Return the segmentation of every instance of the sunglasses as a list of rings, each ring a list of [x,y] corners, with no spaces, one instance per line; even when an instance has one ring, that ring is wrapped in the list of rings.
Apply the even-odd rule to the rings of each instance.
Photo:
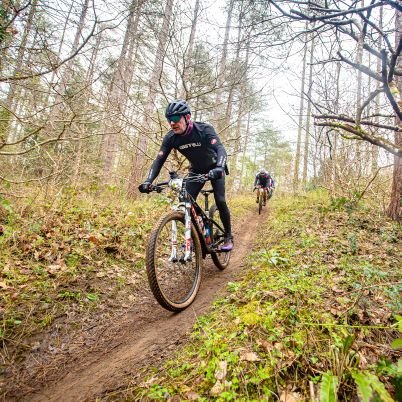
[[[180,120],[182,116],[180,115],[171,115],[173,116],[169,116],[167,119],[169,122],[178,123]]]

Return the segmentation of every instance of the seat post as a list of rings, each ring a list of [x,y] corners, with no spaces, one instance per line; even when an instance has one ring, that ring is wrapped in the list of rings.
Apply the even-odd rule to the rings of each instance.
[[[207,213],[209,209],[209,202],[208,198],[209,194],[213,193],[213,189],[209,190],[201,190],[201,192],[204,196],[205,198],[204,202],[205,208],[205,212]]]
[[[207,213],[209,209],[209,201],[208,199],[209,193],[207,192],[204,193],[205,201],[205,212]]]

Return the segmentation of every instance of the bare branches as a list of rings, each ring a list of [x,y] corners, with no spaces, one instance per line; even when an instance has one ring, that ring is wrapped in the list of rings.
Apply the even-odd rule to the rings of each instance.
[[[322,115],[316,115],[312,116],[319,120],[322,119],[333,120],[337,120],[347,122],[352,124],[356,121],[352,118],[347,116],[339,115],[324,114]],[[379,128],[386,130],[390,130],[395,131],[402,132],[402,128],[397,126],[393,126],[384,124],[377,123],[367,120],[363,120],[359,122],[363,125]]]
[[[395,156],[402,157],[402,148],[381,137],[375,135],[367,132],[363,130],[360,126],[353,126],[349,124],[339,122],[340,118],[337,115],[336,118],[337,122],[332,121],[316,122],[314,125],[324,127],[329,127],[337,131],[344,137],[350,139],[357,139],[364,140],[372,144],[380,147],[395,155]],[[351,137],[345,135],[342,130],[354,135]],[[321,116],[316,116],[316,119],[320,120],[324,117]]]
[[[327,107],[328,113],[320,113],[315,116],[317,126],[334,129],[345,137],[363,140],[380,147],[397,156],[401,156],[401,149],[399,145],[388,140],[389,132],[400,133],[400,127],[389,124],[389,120],[380,122],[375,119],[363,115],[363,111],[368,110],[379,94],[384,93],[393,112],[398,120],[402,120],[402,113],[399,101],[401,96],[394,78],[399,77],[401,73],[398,69],[398,61],[401,57],[402,45],[402,38],[398,37],[395,46],[391,41],[395,28],[384,30],[381,22],[375,14],[373,10],[385,8],[392,9],[397,13],[402,11],[401,2],[385,0],[375,1],[371,0],[369,4],[359,7],[360,1],[347,6],[344,2],[333,2],[317,3],[309,1],[289,1],[271,0],[269,1],[281,15],[291,21],[320,22],[318,34],[322,34],[325,29],[332,29],[335,34],[334,38],[338,44],[337,58],[326,57],[325,64],[339,61],[370,78],[378,82],[377,88],[371,91],[362,104],[358,104],[354,117],[344,116],[334,108],[334,112]],[[374,71],[372,62],[368,63],[366,58],[361,57],[354,59],[354,51],[344,43],[344,39],[354,41],[357,48],[365,51],[376,57],[381,63],[381,71]],[[363,129],[362,126],[382,131],[382,137],[379,133],[373,134]],[[339,99],[334,99],[334,104],[338,104]],[[383,45],[382,50],[378,46],[379,42]]]
[[[400,120],[402,120],[402,112],[399,107],[394,97],[389,84],[390,84],[390,82],[394,89],[394,92],[399,93],[398,89],[387,71],[387,54],[385,50],[381,50],[382,58],[382,72],[381,70],[382,77],[382,81],[384,85],[384,90],[387,97],[394,111]]]
[[[41,76],[45,75],[59,68],[63,65],[77,56],[93,36],[97,25],[96,19],[93,24],[91,32],[87,36],[81,44],[80,46],[67,57],[63,60],[53,65],[49,68],[45,70],[38,72],[34,72],[31,74],[7,76],[3,77],[0,76],[0,82],[19,81]]]
[[[375,73],[369,68],[368,67],[361,64],[355,63],[351,61],[346,58],[339,52],[338,53],[339,59],[345,63],[362,72],[378,81],[382,81],[382,77],[379,75]]]

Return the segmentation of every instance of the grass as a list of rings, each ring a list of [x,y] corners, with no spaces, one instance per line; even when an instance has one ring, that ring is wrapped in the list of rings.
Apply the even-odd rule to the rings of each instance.
[[[145,243],[149,232],[157,217],[171,207],[165,194],[145,196],[136,201],[130,201],[113,193],[78,193],[71,189],[66,189],[54,199],[16,201],[12,203],[8,200],[0,199],[0,305],[0,348],[3,370],[18,360],[22,360],[31,346],[30,338],[49,329],[60,319],[74,313],[75,330],[85,315],[95,314],[99,311],[113,315],[117,309],[134,303],[139,291],[146,281],[145,270]],[[243,207],[247,204],[247,197],[237,197],[231,201],[234,217],[244,213]]]
[[[141,384],[127,386],[125,390],[108,396],[113,400],[183,400],[252,401],[285,399],[333,401],[338,400],[402,400],[402,363],[399,350],[402,327],[401,302],[400,225],[384,220],[373,207],[366,205],[345,209],[342,204],[333,203],[322,194],[313,193],[305,197],[273,200],[274,210],[269,219],[261,228],[257,245],[248,259],[248,273],[237,282],[228,284],[226,297],[216,302],[210,314],[199,318],[193,330],[189,344],[178,351],[176,356],[162,367],[149,369]]]

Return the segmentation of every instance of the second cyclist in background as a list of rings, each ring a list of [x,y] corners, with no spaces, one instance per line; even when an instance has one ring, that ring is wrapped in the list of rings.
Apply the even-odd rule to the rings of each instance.
[[[256,186],[261,186],[267,193],[267,199],[269,199],[272,197],[273,191],[275,184],[274,180],[271,175],[268,171],[262,168],[257,173],[255,179],[254,186],[254,190],[258,187]],[[256,202],[258,203],[258,193]],[[264,205],[265,207],[265,203],[264,201]]]

